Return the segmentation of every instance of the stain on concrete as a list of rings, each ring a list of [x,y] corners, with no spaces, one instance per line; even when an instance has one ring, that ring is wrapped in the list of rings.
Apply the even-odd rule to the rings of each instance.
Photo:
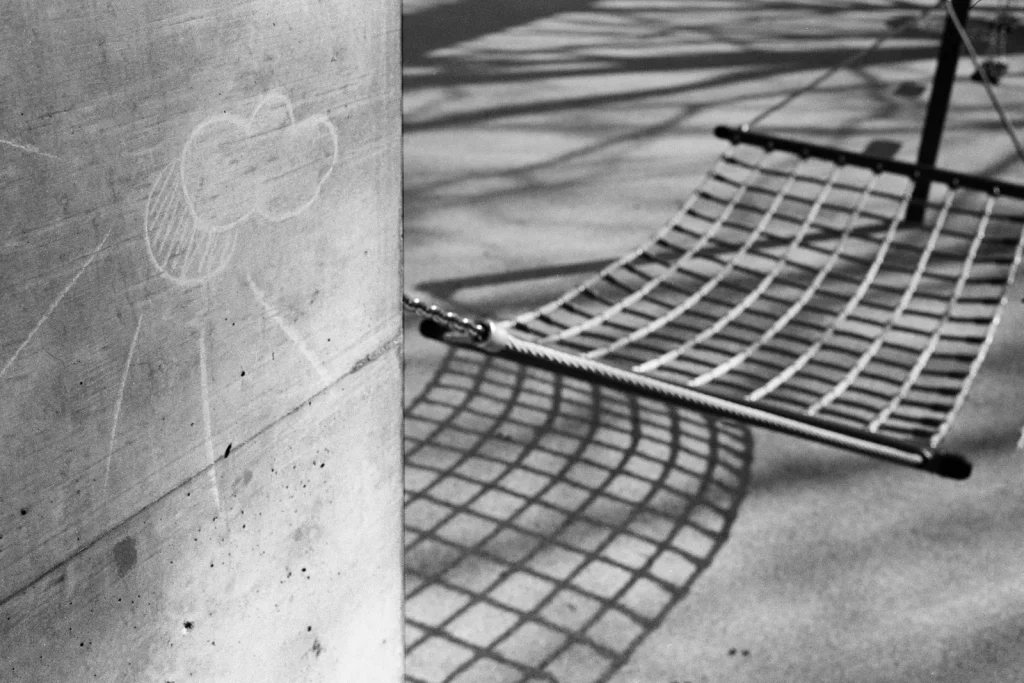
[[[243,487],[248,485],[253,480],[253,474],[251,470],[245,470],[241,475],[235,478],[233,486],[236,492]]]
[[[319,640],[315,638],[311,649],[315,656],[318,657],[320,656],[323,650],[323,647]]]
[[[113,549],[113,554],[114,562],[118,572],[118,576],[122,577],[136,565],[138,557],[135,538],[131,537],[127,537],[117,543]]]

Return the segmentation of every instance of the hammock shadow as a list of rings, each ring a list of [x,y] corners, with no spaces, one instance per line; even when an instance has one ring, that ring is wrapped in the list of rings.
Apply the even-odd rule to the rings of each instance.
[[[405,544],[407,681],[438,683],[545,681],[557,683],[600,683],[609,679],[691,588],[725,542],[748,488],[753,441],[749,428],[465,350],[450,350],[424,391],[412,400],[406,412],[406,537]]]

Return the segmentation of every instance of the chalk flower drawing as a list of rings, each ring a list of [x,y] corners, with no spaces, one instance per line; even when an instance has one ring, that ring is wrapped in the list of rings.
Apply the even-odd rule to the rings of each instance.
[[[315,202],[336,165],[339,151],[337,130],[326,115],[319,114],[297,121],[290,100],[281,92],[271,92],[262,99],[249,118],[228,114],[210,117],[193,129],[177,159],[159,171],[148,193],[144,217],[144,231],[147,257],[162,276],[183,287],[209,282],[229,265],[247,221],[257,216],[275,223],[300,215]],[[207,325],[200,320],[198,327],[199,380],[208,469],[214,503],[220,509],[220,498],[216,475],[210,400]],[[268,316],[298,348],[326,386],[329,380],[326,370],[249,274],[246,278],[253,295]],[[142,318],[140,314],[125,366],[112,422],[105,473],[105,487],[109,486],[111,463],[115,449],[119,418]]]
[[[315,202],[336,165],[339,151],[337,130],[326,115],[314,115],[297,122],[289,99],[277,91],[264,96],[249,118],[225,114],[209,118],[192,130],[179,158],[159,171],[148,193],[144,217],[144,235],[148,258],[162,276],[183,287],[209,281],[228,266],[247,220],[257,215],[274,223],[300,215]],[[103,479],[105,491],[109,490],[122,418],[128,407],[124,399],[131,380],[131,367],[143,343],[144,314],[139,311],[123,365],[112,412]],[[220,497],[215,467],[210,391],[207,324],[198,320],[199,384],[206,452],[211,467],[207,470],[214,502],[220,510]],[[113,232],[112,227],[84,258],[74,274],[6,361],[0,367],[2,382],[86,271],[98,260]],[[254,297],[270,321],[276,324],[314,369],[324,387],[331,381],[327,370],[292,325],[250,275],[245,278]],[[30,146],[0,138],[0,144],[48,157],[59,158]]]
[[[192,130],[179,159],[164,168],[157,176],[149,192],[145,214],[145,233],[148,257],[163,277],[184,286],[205,282],[224,270],[236,249],[239,231],[250,217],[259,216],[275,223],[299,215],[315,202],[338,161],[338,138],[336,128],[325,115],[314,115],[297,122],[289,99],[278,91],[266,95],[248,119],[227,113],[209,118]]]

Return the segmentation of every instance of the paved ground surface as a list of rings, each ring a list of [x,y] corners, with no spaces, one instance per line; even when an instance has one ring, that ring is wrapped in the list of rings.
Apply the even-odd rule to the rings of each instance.
[[[408,675],[415,681],[518,681],[680,683],[687,681],[1013,681],[1024,677],[1024,476],[1015,443],[1024,412],[1024,289],[1017,287],[981,377],[946,444],[972,455],[977,473],[963,484],[934,477],[478,358],[421,338],[408,320],[406,383],[409,439],[407,537]],[[406,289],[469,313],[508,315],[550,299],[661,226],[724,147],[710,132],[718,124],[740,124],[918,7],[912,3],[624,0],[407,0],[405,11]],[[898,157],[913,160],[933,67],[937,29],[913,33],[762,123],[764,130],[856,149],[882,139],[900,144]],[[1022,182],[1024,172],[965,59],[956,87],[940,164]],[[1024,65],[1011,42],[1011,74],[997,90],[1012,113],[1024,106]]]

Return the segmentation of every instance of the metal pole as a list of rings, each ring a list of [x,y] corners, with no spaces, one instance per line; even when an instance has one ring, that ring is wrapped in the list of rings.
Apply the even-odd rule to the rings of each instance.
[[[938,57],[938,62],[934,76],[933,85],[918,154],[917,165],[922,166],[934,166],[938,153],[961,47],[960,36],[952,19],[947,14]],[[922,223],[929,187],[929,180],[923,179],[916,183],[907,215],[907,221],[911,223]],[[951,0],[956,15],[962,24],[966,26],[970,0]]]
[[[731,399],[694,388],[673,384],[550,347],[518,338],[492,322],[488,322],[488,337],[481,341],[469,341],[460,333],[449,339],[447,326],[429,318],[421,323],[420,331],[425,336],[597,384],[766,428],[849,450],[895,463],[926,470],[952,479],[965,479],[970,476],[972,464],[960,455],[936,451],[891,437],[802,414],[793,413],[754,402]]]

